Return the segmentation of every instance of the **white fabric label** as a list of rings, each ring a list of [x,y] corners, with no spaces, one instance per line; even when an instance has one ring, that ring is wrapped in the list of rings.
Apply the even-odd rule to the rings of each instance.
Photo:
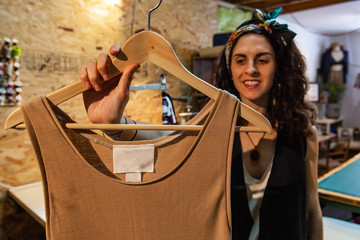
[[[126,173],[125,180],[127,182],[141,182],[142,178],[141,180],[141,174],[143,173]]]
[[[126,181],[141,182],[141,173],[148,172],[154,172],[154,158],[155,146],[152,144],[147,144],[143,145],[113,145],[113,163],[114,173],[127,173]]]

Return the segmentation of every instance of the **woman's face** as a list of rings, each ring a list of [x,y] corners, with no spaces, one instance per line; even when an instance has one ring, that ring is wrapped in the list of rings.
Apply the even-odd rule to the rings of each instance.
[[[269,103],[269,98],[270,90],[274,82],[275,71],[276,67],[275,54],[270,42],[262,35],[253,33],[249,33],[240,37],[233,49],[231,61],[231,70],[234,84],[240,96],[241,100],[245,103],[252,105],[254,104],[266,108]]]

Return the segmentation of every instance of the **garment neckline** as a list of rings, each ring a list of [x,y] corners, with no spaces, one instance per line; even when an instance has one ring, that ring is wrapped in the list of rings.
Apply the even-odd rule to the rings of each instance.
[[[169,169],[165,173],[150,180],[139,183],[127,182],[114,174],[111,177],[103,173],[87,162],[84,156],[75,146],[72,140],[70,139],[65,130],[65,123],[70,122],[74,122],[66,113],[56,106],[51,106],[50,102],[44,95],[41,99],[51,118],[62,136],[82,162],[95,172],[108,180],[127,185],[141,185],[153,183],[166,177],[173,172],[191,156],[192,151],[196,148],[204,133],[208,128],[211,120],[219,106],[219,103],[224,95],[224,91],[219,90],[219,94],[216,100],[210,100],[202,110],[191,120],[186,123],[186,125],[203,123],[203,128],[198,132],[196,137],[190,145],[192,145],[183,156],[182,159],[180,158],[177,163]],[[155,147],[161,147],[185,135],[185,132],[179,132],[175,134],[152,140],[128,141],[115,141],[99,135],[89,130],[83,131],[76,131],[78,135],[85,134],[91,135],[93,141],[101,144],[105,146],[107,143],[109,146],[116,145],[133,145],[154,144]],[[99,156],[100,160],[101,156]]]
[[[258,179],[252,176],[248,171],[244,163],[244,161],[242,161],[244,176],[244,180],[247,185],[260,183],[260,182],[264,181],[264,179],[269,175],[269,171],[271,173],[272,168],[274,159],[275,153],[274,153],[267,167],[267,168],[263,174],[260,179]]]

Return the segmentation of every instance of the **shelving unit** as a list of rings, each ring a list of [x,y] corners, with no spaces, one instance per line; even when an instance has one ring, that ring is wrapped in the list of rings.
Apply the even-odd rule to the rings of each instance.
[[[336,127],[339,126],[341,126],[344,119],[343,117],[340,117],[336,119],[326,118],[322,118],[316,119],[315,123],[320,126],[322,125],[326,127],[325,134],[329,134],[331,131],[331,126],[336,125]]]

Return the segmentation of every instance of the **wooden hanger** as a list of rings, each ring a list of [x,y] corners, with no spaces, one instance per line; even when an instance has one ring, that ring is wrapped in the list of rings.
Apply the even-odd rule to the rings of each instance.
[[[218,89],[197,77],[187,70],[178,59],[169,43],[163,37],[156,33],[151,31],[145,31],[136,34],[129,38],[123,46],[120,53],[112,60],[111,73],[112,77],[118,76],[125,68],[128,64],[135,63],[141,64],[146,61],[151,62],[185,82],[197,90],[214,100],[218,97],[219,89]],[[81,124],[69,123],[65,126],[69,128],[82,129],[127,129],[150,130],[186,130],[195,131],[200,130],[202,126],[194,125],[170,125],[126,124]],[[254,131],[271,133],[272,129],[271,125],[267,119],[261,114],[243,103],[241,103],[239,115],[257,127],[240,127],[240,131]],[[46,95],[46,96],[55,106],[87,90],[81,81],[78,81]],[[19,124],[23,123],[23,117],[20,109],[18,108],[9,115],[5,123],[5,129],[14,128],[20,128],[24,126]]]
[[[160,0],[156,6],[149,11],[148,18],[148,31],[139,33],[128,39],[122,48],[120,53],[113,59],[110,71],[112,77],[118,76],[125,68],[128,64],[135,63],[141,63],[149,61],[162,68],[187,83],[207,96],[215,100],[218,96],[219,90],[211,85],[198,78],[187,70],[178,59],[174,51],[170,45],[164,38],[157,34],[150,31],[150,23],[151,13],[159,7],[162,1]],[[80,129],[122,129],[155,130],[179,130],[196,131],[201,130],[202,126],[194,125],[154,125],[148,124],[144,125],[136,124],[85,124],[69,123],[65,125],[69,128]],[[272,129],[271,125],[265,117],[245,104],[241,103],[239,115],[257,127],[237,127],[236,131],[257,131],[271,133]],[[81,81],[77,81],[45,96],[54,104],[57,105],[87,90],[84,86]],[[20,109],[15,109],[8,117],[5,123],[5,129],[23,127],[23,117]]]

